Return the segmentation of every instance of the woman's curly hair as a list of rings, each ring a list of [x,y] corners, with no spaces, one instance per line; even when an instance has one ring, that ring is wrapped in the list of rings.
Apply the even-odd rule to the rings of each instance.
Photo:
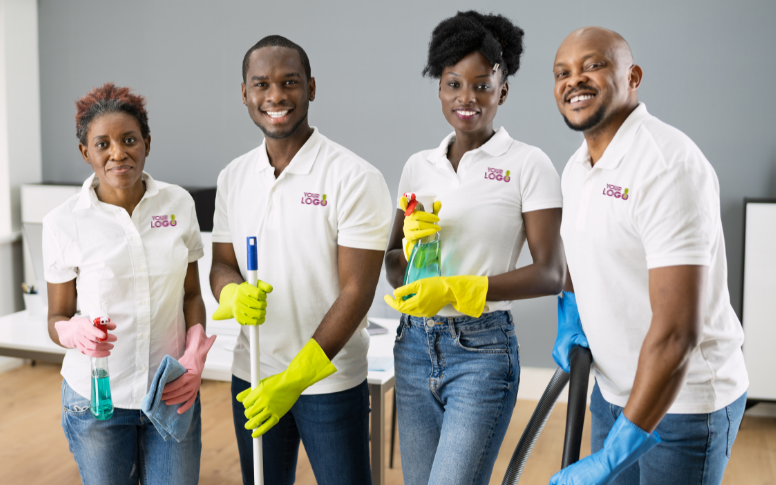
[[[82,144],[86,145],[89,125],[94,119],[103,114],[115,112],[122,112],[133,116],[139,123],[142,137],[146,138],[150,135],[150,131],[144,97],[131,93],[130,88],[116,86],[112,83],[107,83],[100,87],[94,88],[83,97],[76,101],[76,135]]]
[[[490,63],[497,64],[502,73],[502,82],[518,71],[523,50],[524,31],[502,15],[486,15],[473,11],[459,12],[454,16],[444,20],[434,28],[429,44],[428,59],[422,74],[433,78],[441,78],[444,68],[454,65],[471,52],[480,52]]]

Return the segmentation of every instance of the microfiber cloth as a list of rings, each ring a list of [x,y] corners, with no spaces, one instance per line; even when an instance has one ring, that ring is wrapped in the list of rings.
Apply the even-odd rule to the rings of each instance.
[[[184,404],[167,405],[161,399],[163,390],[166,384],[173,381],[188,371],[175,359],[167,354],[163,359],[154,377],[148,394],[144,397],[141,409],[164,439],[166,441],[171,437],[179,442],[185,438],[190,427],[194,411],[194,405],[181,415],[177,413],[178,408]]]

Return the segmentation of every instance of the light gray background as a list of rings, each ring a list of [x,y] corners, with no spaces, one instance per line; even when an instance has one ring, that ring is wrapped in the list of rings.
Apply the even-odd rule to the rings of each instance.
[[[91,172],[78,153],[74,122],[74,101],[95,86],[110,80],[147,96],[153,142],[147,170],[160,180],[191,186],[214,186],[219,171],[232,159],[260,144],[262,138],[240,102],[241,62],[246,49],[267,34],[283,34],[303,46],[308,53],[319,90],[309,118],[328,137],[359,154],[382,171],[391,191],[395,192],[403,164],[413,152],[436,146],[450,130],[440,111],[436,82],[420,76],[431,31],[440,20],[467,8],[503,13],[524,28],[526,49],[518,75],[510,80],[510,96],[495,120],[515,138],[542,148],[560,173],[582,136],[567,129],[557,111],[553,97],[552,61],[559,42],[575,28],[596,24],[619,31],[630,43],[645,76],[639,95],[654,115],[686,132],[700,147],[719,174],[728,259],[730,291],[735,309],[739,311],[742,234],[742,197],[776,197],[776,101],[773,84],[776,74],[773,49],[776,44],[776,1],[624,1],[444,1],[325,1],[163,1],[113,2],[93,0],[39,0],[43,160],[43,180],[81,183]],[[555,299],[549,297],[515,304],[522,365],[553,367],[550,355],[555,333]],[[384,315],[391,310],[375,306],[372,315]],[[376,298],[379,302],[388,284],[382,283]],[[531,261],[526,249],[519,263]]]

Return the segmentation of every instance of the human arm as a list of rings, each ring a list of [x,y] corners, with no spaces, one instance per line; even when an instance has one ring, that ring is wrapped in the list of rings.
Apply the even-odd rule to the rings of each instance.
[[[287,413],[305,389],[337,371],[331,361],[354,334],[367,312],[373,300],[383,258],[383,251],[350,248],[338,245],[338,273],[340,284],[340,294],[324,317],[311,338],[283,372],[263,379],[257,387],[245,390],[237,396],[237,400],[243,403],[248,421],[245,429],[256,429],[251,436],[258,437],[265,433]]]
[[[51,283],[47,283],[48,304],[48,332],[52,341],[59,346],[64,347],[60,342],[58,334],[55,327],[55,323],[64,320],[69,320],[75,315],[77,308],[77,297],[76,282],[74,278],[73,280],[57,284]]]
[[[164,386],[162,400],[168,405],[185,403],[177,409],[178,415],[186,412],[194,403],[201,384],[201,378],[207,355],[217,336],[207,337],[205,332],[206,324],[206,312],[199,284],[198,265],[196,261],[189,263],[184,283],[184,318],[187,330],[184,355],[177,361],[186,368],[187,372]]]
[[[649,290],[652,313],[652,321],[641,348],[634,385],[624,411],[629,420],[649,433],[655,429],[674,401],[684,383],[689,368],[690,356],[698,345],[701,334],[708,266],[684,265],[649,269]]]
[[[360,249],[338,246],[338,273],[340,284],[340,295],[324,317],[312,337],[320,346],[330,360],[334,358],[352,336],[362,321],[373,301],[377,283],[379,279],[384,252],[374,250]]]
[[[649,270],[649,289],[652,318],[651,324],[641,348],[635,380],[628,402],[606,439],[602,450],[574,464],[555,475],[550,483],[554,485],[579,484],[606,484],[661,441],[654,431],[672,404],[681,389],[688,371],[691,354],[698,345],[702,327],[704,298],[708,268],[700,265],[684,265],[654,268]]]
[[[233,244],[229,243],[212,243],[212,263],[209,278],[211,289],[216,300],[219,301],[222,289],[227,285],[231,283],[240,284],[245,281],[240,272],[234,249]]]
[[[198,263],[195,261],[188,264],[187,271],[184,281],[184,294],[183,305],[184,319],[187,330],[198,324],[202,324],[203,330],[206,329],[206,320],[207,320],[205,307],[201,292],[198,269]]]
[[[570,351],[575,346],[579,346],[589,348],[589,344],[583,330],[577,302],[572,280],[568,268],[566,266],[566,277],[562,294],[557,297],[558,329],[552,355],[554,360],[566,373],[570,373]]]
[[[506,272],[499,275],[488,277],[487,301],[509,301],[558,294],[564,286],[566,260],[560,235],[561,209],[554,208],[523,213],[523,218],[528,246],[533,260],[532,264]]]
[[[563,286],[565,259],[559,233],[561,214],[560,209],[547,209],[529,212],[524,215],[529,246],[534,258],[533,264],[492,277],[468,275],[434,277],[422,279],[396,289],[393,293],[393,297],[386,295],[385,300],[388,305],[400,312],[420,317],[433,317],[447,304],[452,304],[455,309],[469,316],[479,317],[483,313],[486,300],[496,301],[528,298],[558,293]],[[409,295],[415,295],[410,298],[402,299]]]
[[[387,247],[385,254],[385,260],[386,276],[389,283],[392,287],[397,288],[402,286],[407,265],[407,260],[405,256],[402,241],[403,237],[404,211],[397,208]]]

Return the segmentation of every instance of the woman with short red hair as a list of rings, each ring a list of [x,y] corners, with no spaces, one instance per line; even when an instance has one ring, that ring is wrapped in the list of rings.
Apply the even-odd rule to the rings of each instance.
[[[47,215],[43,222],[44,273],[48,286],[48,328],[52,341],[68,349],[62,367],[62,425],[84,484],[189,484],[198,482],[201,447],[201,427],[199,389],[206,355],[215,337],[208,339],[204,331],[206,316],[199,284],[197,261],[204,254],[192,197],[182,188],[155,180],[144,171],[151,140],[144,98],[108,82],[77,101],[76,128],[80,153],[95,173],[84,182],[82,190]],[[140,408],[165,354],[177,359],[187,372],[163,386],[160,406],[176,406],[178,414],[192,413],[189,429],[164,438]],[[111,414],[90,413],[92,382],[91,358],[108,357],[113,408]],[[92,325],[94,315],[110,317],[106,332]]]

